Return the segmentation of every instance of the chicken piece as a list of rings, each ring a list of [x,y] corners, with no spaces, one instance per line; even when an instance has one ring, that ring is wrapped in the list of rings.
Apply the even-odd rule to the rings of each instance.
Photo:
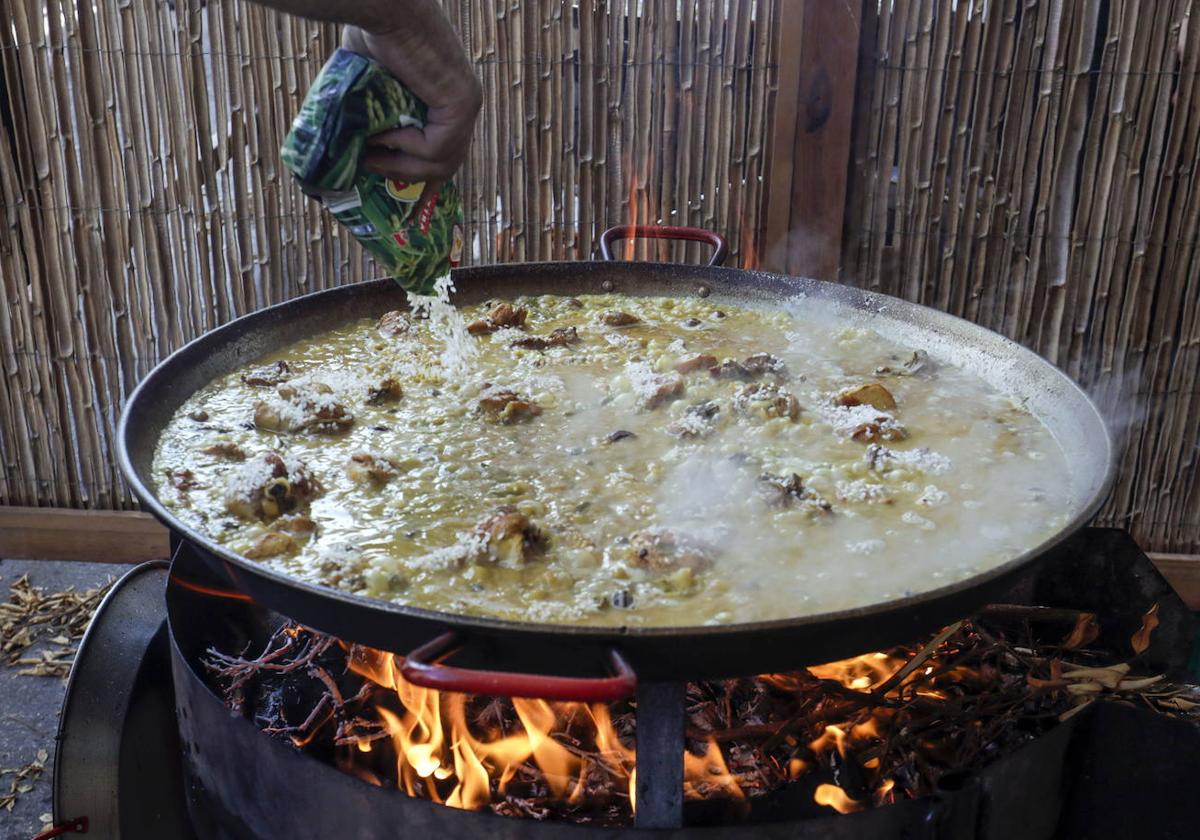
[[[622,327],[631,326],[642,322],[639,318],[631,314],[617,310],[608,310],[599,314],[598,319],[602,325],[613,327]]]
[[[920,350],[916,350],[908,361],[899,366],[890,365],[877,367],[874,371],[875,376],[906,376],[915,375],[923,370],[928,375],[936,371],[936,365],[930,358],[927,352]]]
[[[906,440],[909,436],[908,431],[891,416],[879,416],[875,420],[858,425],[850,435],[853,440],[863,443],[877,443],[881,441],[899,441]]]
[[[475,533],[485,543],[484,552],[480,561],[518,569],[530,562],[544,557],[548,543],[547,535],[526,516],[509,504],[499,507],[476,527]]]
[[[702,571],[713,566],[716,549],[702,542],[663,528],[652,528],[634,533],[629,542],[633,564],[654,572],[667,573],[685,568],[694,571]]]
[[[318,382],[302,386],[287,384],[277,387],[277,399],[259,401],[255,405],[254,423],[257,428],[271,431],[288,432],[312,431],[323,432],[334,432],[344,430],[353,424],[354,418],[344,405],[333,398],[331,387]]]
[[[683,395],[686,389],[684,380],[678,373],[672,372],[661,374],[657,373],[644,361],[630,362],[626,367],[626,377],[632,386],[639,407],[648,410],[652,410]]]
[[[742,367],[755,376],[762,376],[768,374],[773,375],[782,381],[789,378],[789,372],[785,363],[777,357],[768,353],[757,353],[746,358],[742,363]]]
[[[849,407],[868,405],[880,411],[889,411],[897,408],[897,404],[891,393],[881,383],[870,383],[840,392],[835,401],[838,405]]]
[[[639,403],[642,407],[651,410],[663,404],[670,402],[684,394],[685,385],[678,377],[662,376],[657,378],[649,390],[640,396]]]
[[[242,555],[250,559],[259,560],[294,553],[298,547],[296,542],[290,535],[275,531],[269,531],[253,546],[245,551]]]
[[[304,514],[294,514],[281,517],[273,524],[274,529],[296,534],[312,534],[316,532],[317,526],[315,522],[308,516]]]
[[[190,469],[182,468],[178,469],[172,468],[165,471],[170,485],[182,494],[186,494],[187,492],[200,486],[200,482],[196,478],[194,474]]]
[[[369,387],[367,393],[367,403],[371,405],[379,405],[390,402],[394,402],[402,397],[403,391],[398,381],[393,377],[386,377],[376,384]]]
[[[521,397],[514,391],[507,389],[494,389],[487,392],[478,402],[478,407],[489,416],[503,423],[515,423],[542,415],[542,408],[535,403]]]
[[[576,344],[579,340],[577,328],[573,327],[558,328],[554,330],[546,337],[536,336],[530,336],[517,339],[511,342],[509,346],[513,348],[544,350],[550,347],[561,347]]]
[[[715,379],[720,379],[747,382],[752,381],[755,377],[751,371],[735,360],[731,359],[726,359],[719,364],[709,369],[710,375]]]
[[[467,324],[467,331],[473,335],[489,334],[501,328],[524,328],[528,312],[524,307],[515,307],[507,303],[498,303],[492,307],[487,316]]]
[[[720,408],[719,404],[711,400],[689,406],[685,412],[684,416],[665,427],[668,434],[678,438],[697,438],[706,437],[716,428],[712,421],[718,415]]]
[[[338,543],[324,548],[321,553],[317,568],[323,582],[328,585],[351,591],[362,589],[366,586],[365,573],[369,562],[359,547],[347,543]]]
[[[492,308],[488,315],[488,320],[499,328],[524,328],[528,312],[524,307],[515,307],[508,303],[499,303]]]
[[[319,485],[302,462],[293,462],[290,467],[277,452],[269,451],[247,461],[233,476],[225,502],[225,507],[230,513],[247,520],[271,521],[284,514],[303,509],[320,491]]]
[[[229,441],[221,441],[213,444],[202,449],[201,452],[205,454],[237,461],[244,461],[247,456],[246,452],[237,444]]]
[[[359,452],[351,455],[346,465],[346,474],[353,481],[359,484],[369,484],[377,487],[382,486],[398,474],[398,464],[392,459],[364,452]]]
[[[827,514],[832,512],[832,505],[815,492],[805,486],[800,476],[794,473],[787,477],[765,473],[759,477],[757,488],[760,495],[769,506],[780,508],[800,507],[812,513]]]
[[[411,321],[408,314],[397,309],[384,314],[376,323],[376,329],[385,336],[394,337],[407,333],[411,328]]]
[[[674,370],[681,374],[687,374],[699,370],[707,370],[715,367],[719,364],[717,358],[711,355],[705,354],[697,354],[681,360],[674,365]]]
[[[798,420],[801,410],[799,403],[795,396],[781,387],[776,385],[755,383],[744,387],[734,396],[734,408],[743,415],[765,419],[778,418],[786,418],[792,421]]]
[[[242,375],[242,380],[245,384],[256,387],[273,387],[289,380],[291,375],[291,370],[286,361],[280,360],[274,364],[258,368]]]

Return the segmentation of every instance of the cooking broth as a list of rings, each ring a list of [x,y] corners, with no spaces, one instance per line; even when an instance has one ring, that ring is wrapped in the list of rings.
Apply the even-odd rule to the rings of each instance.
[[[466,366],[446,367],[444,343],[426,321],[398,311],[303,340],[210,384],[185,402],[158,442],[154,464],[158,496],[184,522],[244,556],[299,578],[383,599],[446,611],[564,624],[668,626],[772,620],[866,605],[952,583],[1008,561],[1058,531],[1072,511],[1066,462],[1050,432],[1020,404],[948,359],[893,342],[817,303],[766,309],[705,300],[600,295],[575,298],[545,295],[463,308],[476,352]]]

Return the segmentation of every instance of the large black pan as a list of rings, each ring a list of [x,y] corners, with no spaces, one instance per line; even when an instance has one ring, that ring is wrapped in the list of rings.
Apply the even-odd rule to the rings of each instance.
[[[151,466],[156,441],[171,417],[191,394],[217,377],[303,337],[404,306],[405,297],[391,281],[368,282],[311,294],[240,318],[191,342],[156,367],[129,398],[119,429],[119,457],[124,473],[142,504],[184,540],[229,585],[285,615],[337,637],[408,655],[406,676],[429,687],[554,698],[603,699],[632,693],[635,676],[645,681],[715,678],[791,669],[901,643],[972,612],[1005,587],[1022,568],[1048,552],[1092,518],[1110,487],[1113,460],[1110,438],[1100,414],[1081,389],[1048,362],[1003,337],[953,316],[878,294],[813,280],[726,268],[626,262],[524,263],[457,270],[457,302],[540,293],[577,294],[611,291],[634,295],[707,296],[715,300],[772,305],[803,296],[848,306],[883,335],[955,361],[1021,399],[1049,429],[1065,451],[1074,501],[1070,521],[1053,537],[1003,565],[966,580],[923,593],[862,608],[785,620],[717,626],[627,628],[558,626],[443,613],[358,596],[297,580],[238,556],[175,518],[154,493]],[[561,676],[549,680],[431,664],[455,648],[459,661]],[[609,664],[618,673],[606,679],[581,680],[560,675],[598,674]],[[712,235],[685,231],[685,237],[720,241]]]

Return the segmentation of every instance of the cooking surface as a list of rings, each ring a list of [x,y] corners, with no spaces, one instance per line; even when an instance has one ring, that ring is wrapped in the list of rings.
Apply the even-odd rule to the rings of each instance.
[[[477,354],[456,370],[426,321],[399,316],[379,323],[363,321],[272,354],[202,390],[185,403],[163,435],[154,468],[160,496],[182,520],[232,548],[294,576],[404,603],[451,611],[548,622],[617,625],[688,625],[782,618],[865,605],[942,586],[1009,560],[1057,531],[1070,513],[1067,465],[1049,433],[1034,417],[972,374],[847,322],[811,300],[795,310],[746,308],[719,301],[596,296],[515,298],[527,317],[485,303],[462,310],[479,334],[462,339]],[[257,490],[282,476],[287,486],[278,503]]]

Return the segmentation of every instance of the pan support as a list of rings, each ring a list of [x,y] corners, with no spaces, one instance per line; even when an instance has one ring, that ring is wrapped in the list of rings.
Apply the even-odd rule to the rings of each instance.
[[[658,829],[682,827],[683,809],[683,781],[684,771],[686,682],[649,682],[639,684],[636,697],[636,827]]]

